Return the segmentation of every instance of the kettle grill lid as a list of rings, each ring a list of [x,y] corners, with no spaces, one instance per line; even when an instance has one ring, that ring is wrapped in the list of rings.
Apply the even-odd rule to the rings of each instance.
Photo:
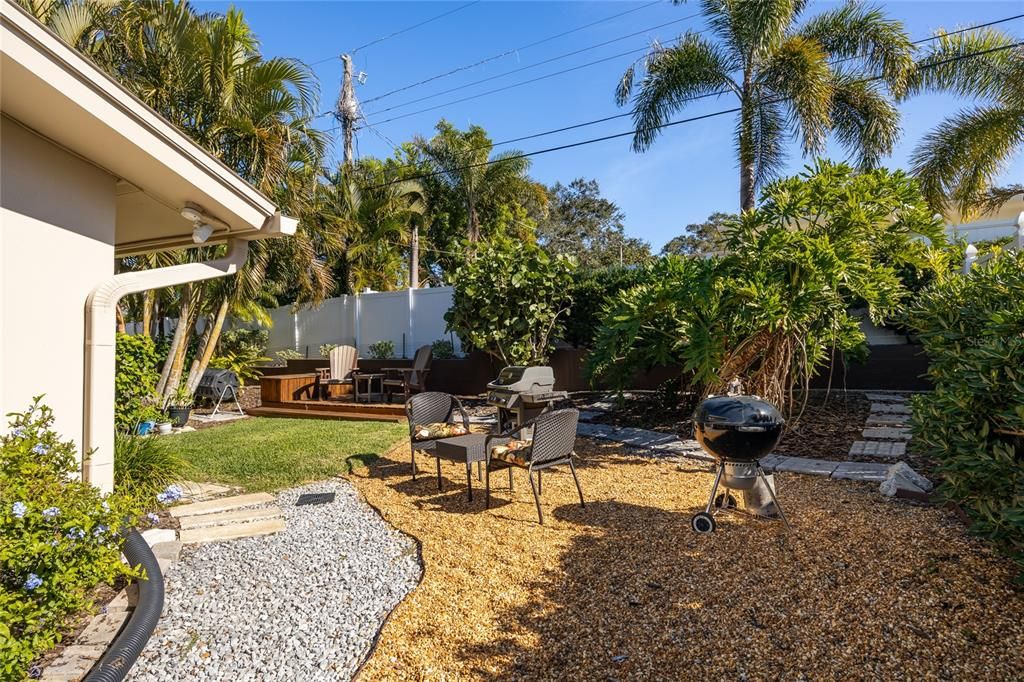
[[[771,404],[755,396],[713,396],[706,399],[698,405],[693,416],[693,421],[699,426],[723,428],[752,427],[770,428],[783,425],[785,421],[779,411]]]

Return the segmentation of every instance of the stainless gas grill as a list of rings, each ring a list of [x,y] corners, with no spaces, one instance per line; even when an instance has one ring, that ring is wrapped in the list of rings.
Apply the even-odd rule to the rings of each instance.
[[[543,366],[526,367],[522,366],[511,366],[503,368],[498,377],[487,385],[487,403],[496,407],[499,433],[521,425],[552,407],[554,403],[567,398],[567,392],[554,390],[554,374],[551,367]]]

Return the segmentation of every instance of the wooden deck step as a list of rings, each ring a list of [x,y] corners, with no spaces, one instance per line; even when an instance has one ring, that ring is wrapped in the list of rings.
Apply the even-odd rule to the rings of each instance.
[[[275,501],[275,496],[267,493],[254,493],[221,498],[173,507],[169,510],[171,515],[177,518],[205,514],[210,514],[263,504]]]
[[[338,411],[325,411],[310,409],[298,409],[294,408],[263,406],[249,409],[247,413],[252,416],[317,419],[331,419],[355,421],[372,421],[396,423],[403,423],[407,421],[405,417],[391,414],[361,413]]]
[[[186,530],[237,523],[252,522],[281,517],[283,512],[275,505],[270,507],[252,508],[246,508],[216,513],[187,516],[179,519],[180,530]]]
[[[278,532],[285,528],[284,518],[273,518],[245,523],[232,523],[224,525],[196,528],[179,531],[179,538],[182,543],[189,544],[194,544],[266,535]]]

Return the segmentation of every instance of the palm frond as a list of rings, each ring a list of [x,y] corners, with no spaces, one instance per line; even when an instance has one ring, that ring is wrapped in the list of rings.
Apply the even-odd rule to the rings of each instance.
[[[835,86],[831,109],[832,131],[839,143],[854,157],[859,168],[866,169],[876,167],[883,157],[891,153],[901,133],[898,110],[884,94],[877,83],[849,77],[839,77]]]
[[[828,61],[828,55],[817,41],[800,35],[794,35],[783,41],[771,54],[758,81],[784,101],[791,112],[791,130],[800,137],[805,155],[822,152],[831,125],[830,112],[834,88],[834,82]]]

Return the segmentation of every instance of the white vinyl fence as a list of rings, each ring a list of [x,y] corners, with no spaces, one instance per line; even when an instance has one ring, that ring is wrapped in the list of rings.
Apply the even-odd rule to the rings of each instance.
[[[457,336],[447,332],[444,316],[452,304],[453,290],[450,286],[386,292],[365,293],[328,299],[315,309],[302,309],[294,313],[291,306],[283,306],[268,311],[274,325],[269,330],[267,355],[286,349],[292,349],[310,358],[320,357],[319,346],[326,344],[344,344],[357,346],[360,357],[369,357],[369,345],[389,339],[394,345],[396,358],[411,358],[417,348],[440,339],[451,340],[457,354],[461,354],[461,345]],[[165,333],[173,333],[177,320],[169,318],[163,321]],[[133,334],[141,332],[141,323],[127,323],[126,331]],[[204,319],[197,322],[197,331],[202,332]],[[249,326],[228,321],[230,326]]]
[[[293,349],[308,357],[319,357],[319,347],[324,344],[344,344],[357,346],[360,357],[369,357],[369,345],[381,341],[392,341],[396,357],[411,358],[417,348],[440,339],[452,340],[457,353],[462,353],[458,337],[447,332],[444,315],[452,304],[452,287],[438,287],[386,292],[365,293],[328,299],[316,309],[304,309],[293,313],[290,305],[269,311],[274,324],[269,333],[268,354],[285,349]]]

